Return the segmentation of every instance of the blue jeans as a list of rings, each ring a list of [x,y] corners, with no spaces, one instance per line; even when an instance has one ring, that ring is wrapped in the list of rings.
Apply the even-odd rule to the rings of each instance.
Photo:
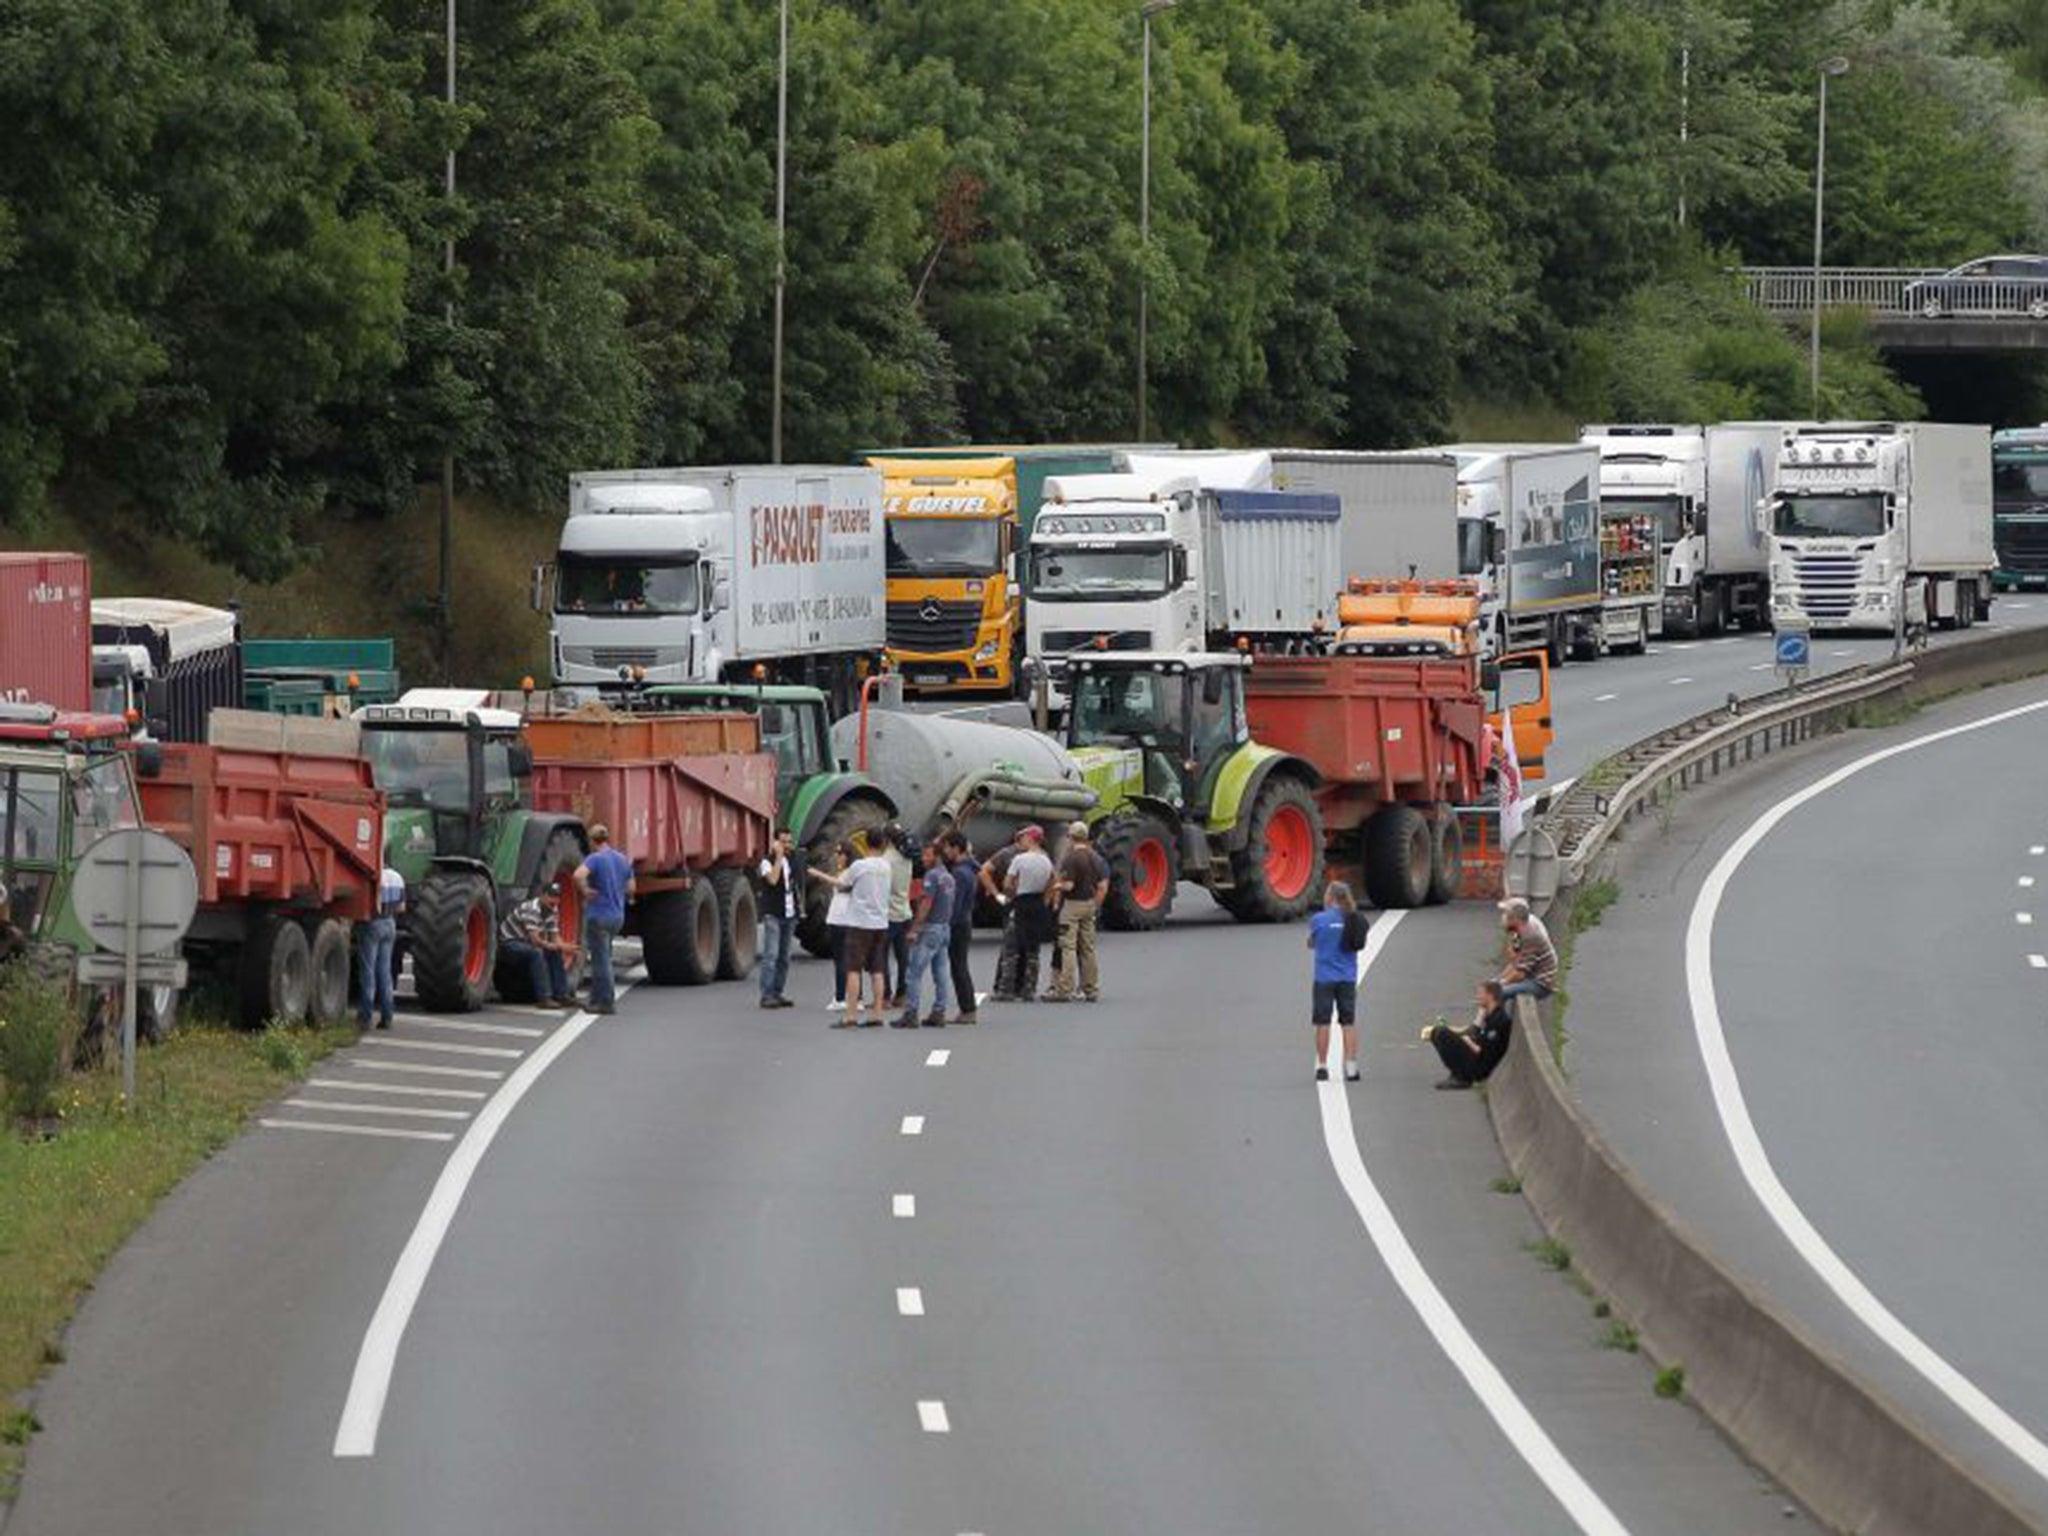
[[[572,995],[563,954],[556,950],[545,950],[522,941],[500,940],[500,956],[513,963],[525,963],[530,971],[532,992],[535,1001],[543,1002],[553,999],[570,999]]]
[[[1502,996],[1504,1000],[1510,1000],[1518,996],[1529,995],[1540,1001],[1552,995],[1553,989],[1550,985],[1539,980],[1530,979],[1507,984],[1502,987]]]
[[[930,925],[920,932],[910,947],[910,957],[904,980],[904,1006],[906,1017],[919,1014],[924,979],[928,972],[933,979],[934,989],[933,1012],[941,1016],[952,1009],[951,967],[949,949],[950,929]]]
[[[778,914],[763,913],[760,918],[759,977],[760,997],[765,1000],[779,998],[783,995],[790,959],[790,948],[796,921]]]
[[[394,1017],[394,961],[397,926],[395,917],[386,915],[357,924],[355,932],[358,970],[358,995],[357,1016],[360,1026],[369,1027],[374,1009],[378,1019],[388,1025]]]
[[[593,1008],[611,1008],[616,1000],[612,944],[623,928],[623,917],[600,917],[592,915],[587,920],[588,943],[591,965],[591,986],[590,1003]]]

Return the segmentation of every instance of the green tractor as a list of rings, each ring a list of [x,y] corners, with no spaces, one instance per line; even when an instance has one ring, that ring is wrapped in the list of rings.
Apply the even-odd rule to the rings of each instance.
[[[581,896],[572,876],[587,852],[584,828],[574,816],[534,811],[527,790],[533,767],[517,711],[492,707],[481,690],[413,689],[391,704],[365,706],[354,713],[376,781],[388,798],[384,860],[407,880],[407,909],[400,922],[400,944],[411,956],[416,994],[424,1007],[445,1013],[481,1008],[493,984],[506,1001],[531,1001],[531,976],[524,967],[497,964],[498,921],[509,908],[551,884],[562,894],[561,927],[566,936],[580,932]]]
[[[1313,789],[1321,776],[1307,760],[1254,743],[1247,723],[1243,685],[1250,658],[1234,654],[1104,652],[1070,659],[1066,746],[1100,800],[1090,815],[1095,843],[1113,872],[1102,921],[1114,929],[1152,929],[1167,921],[1181,879],[1201,885],[1240,922],[1277,922],[1299,918],[1321,899],[1325,836]]]
[[[763,749],[775,755],[778,824],[789,827],[815,868],[822,866],[831,849],[861,829],[880,828],[897,815],[898,805],[873,779],[831,758],[828,701],[823,691],[802,685],[656,685],[633,695],[633,704],[646,708],[750,713],[759,716]],[[799,942],[815,957],[831,953],[825,921],[830,895],[821,882],[812,882],[806,897]]]

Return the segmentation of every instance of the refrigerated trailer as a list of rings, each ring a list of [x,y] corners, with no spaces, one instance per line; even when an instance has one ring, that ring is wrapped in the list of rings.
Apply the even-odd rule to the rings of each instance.
[[[1542,647],[1553,665],[1561,664],[1587,633],[1602,633],[1603,590],[1599,520],[1600,453],[1591,446],[1467,444],[1444,449],[1459,465],[1459,574],[1478,580],[1482,594],[1482,630],[1490,655],[1526,647]]]

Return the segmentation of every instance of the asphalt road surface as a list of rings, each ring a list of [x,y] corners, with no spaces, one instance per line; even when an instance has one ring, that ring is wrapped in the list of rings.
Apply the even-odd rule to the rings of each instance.
[[[1090,1532],[1669,1533],[1698,1536],[1796,1529],[1783,1503],[1687,1407],[1656,1401],[1642,1360],[1605,1347],[1588,1299],[1523,1251],[1537,1233],[1521,1201],[1490,1188],[1502,1170],[1478,1097],[1429,1092],[1438,1068],[1416,1024],[1457,1006],[1492,945],[1489,913],[1472,907],[1413,914],[1389,929],[1368,979],[1367,1079],[1355,1088],[1312,1085],[1301,929],[1239,928],[1202,900],[1169,932],[1108,939],[1103,1004],[988,1008],[978,1030],[830,1031],[820,1006],[829,971],[798,966],[799,1010],[759,1012],[748,987],[634,992],[559,1053],[498,1130],[447,1230],[401,1342],[371,1456],[333,1454],[358,1352],[401,1252],[456,1145],[266,1124],[184,1185],[106,1272],[37,1408],[44,1422],[8,1536],[364,1532]],[[370,1087],[509,1083],[571,1023],[497,1009],[466,1022],[543,1031],[542,1037],[454,1031],[420,1018],[321,1067],[329,1103],[366,1104]],[[270,1119],[367,1125],[376,1115],[280,1108]],[[398,1055],[491,1078],[377,1070]],[[1361,1218],[1360,1176],[1385,1206],[1373,1232]],[[1440,1314],[1426,1327],[1412,1297],[1430,1289]],[[449,1053],[484,1040],[506,1057]],[[1576,1477],[1592,1503],[1551,1491]]]
[[[2036,1516],[2048,1517],[2048,1334],[2029,1313],[2048,1261],[2048,1214],[2038,1190],[2048,1144],[2037,1088],[2047,1074],[2048,822],[2038,765],[2048,753],[2048,707],[2041,707],[1877,761],[1790,809],[1758,840],[1744,834],[1789,797],[1881,749],[2048,701],[2035,681],[1967,695],[1895,727],[1830,737],[1685,801],[1658,837],[1635,837],[1621,899],[1580,942],[1571,982],[1572,1079],[1603,1129],[1678,1215],[1955,1450],[1996,1478]],[[1711,975],[1713,1011],[1746,1112],[1727,1122],[1717,1108],[1688,961]],[[1747,847],[1702,926],[1712,950],[1687,940],[1711,874],[1741,837]],[[1737,1157],[1766,1157],[1784,1196],[1758,1192]],[[1913,1359],[1956,1374],[1962,1388],[1942,1389]],[[1824,1281],[1830,1254],[1848,1278]],[[1787,1201],[1803,1221],[1779,1222]]]

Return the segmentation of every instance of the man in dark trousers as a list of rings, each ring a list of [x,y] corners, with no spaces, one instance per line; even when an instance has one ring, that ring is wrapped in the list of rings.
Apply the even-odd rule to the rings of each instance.
[[[778,830],[766,857],[760,862],[756,875],[760,935],[759,972],[760,1008],[777,1010],[794,1006],[784,993],[789,965],[808,890],[808,866],[805,852],[795,846],[793,835],[787,827]]]
[[[957,1011],[954,1023],[958,1025],[977,1025],[977,995],[970,965],[974,910],[979,893],[980,866],[966,837],[958,832],[951,832],[943,840],[942,853],[947,870],[956,885],[949,932],[949,960]]]
[[[1463,1031],[1439,1024],[1431,1029],[1428,1036],[1449,1074],[1435,1086],[1440,1090],[1466,1090],[1489,1076],[1508,1049],[1513,1027],[1512,1014],[1501,982],[1491,980],[1481,983],[1475,995],[1474,1023]]]
[[[1002,913],[1003,936],[993,982],[989,997],[991,1001],[1010,1001],[1013,997],[1016,985],[1016,950],[1012,943],[1013,911],[1003,890],[1010,865],[1022,848],[1023,838],[1021,828],[1014,838],[978,865],[977,885],[981,896]]]

